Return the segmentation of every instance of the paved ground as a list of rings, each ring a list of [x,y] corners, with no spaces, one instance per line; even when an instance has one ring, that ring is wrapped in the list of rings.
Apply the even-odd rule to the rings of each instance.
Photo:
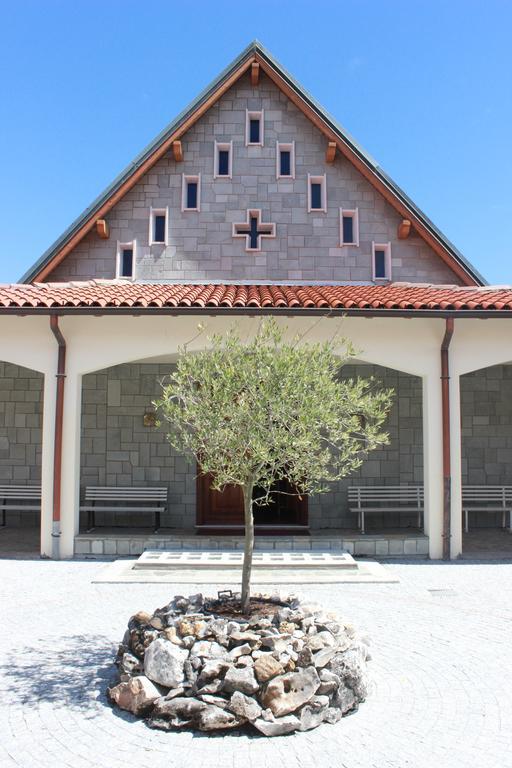
[[[112,657],[130,613],[164,604],[173,593],[172,584],[91,584],[91,579],[105,564],[92,562],[59,563],[24,560],[1,560],[0,565],[0,607],[2,619],[2,650],[0,654],[0,766],[98,768],[204,766],[219,768],[283,766],[297,768],[512,768],[512,563],[396,564],[387,566],[400,576],[400,584],[306,586],[302,593],[332,607],[358,624],[372,639],[374,691],[357,713],[333,726],[325,725],[314,731],[268,740],[243,734],[209,737],[182,733],[170,734],[150,730],[141,722],[110,709],[103,692],[113,672]]]

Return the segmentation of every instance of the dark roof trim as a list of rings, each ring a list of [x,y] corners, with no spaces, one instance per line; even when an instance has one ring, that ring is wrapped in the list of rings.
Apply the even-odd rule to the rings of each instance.
[[[256,39],[202,91],[197,98],[193,101],[153,140],[83,212],[43,254],[35,263],[20,279],[20,283],[30,283],[86,222],[88,222],[101,207],[164,142],[213,94],[232,73],[256,53],[277,73],[338,137],[341,141],[346,143],[350,148],[400,201],[408,209],[417,217],[431,234],[478,285],[487,285],[486,280],[405,193],[341,125],[285,70]]]

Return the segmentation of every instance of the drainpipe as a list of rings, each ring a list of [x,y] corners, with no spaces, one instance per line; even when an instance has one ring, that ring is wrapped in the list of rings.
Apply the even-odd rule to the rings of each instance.
[[[451,552],[451,461],[450,442],[451,434],[450,429],[449,364],[449,348],[454,329],[454,319],[450,317],[445,320],[446,324],[444,337],[441,346],[441,375],[442,397],[442,434],[443,484],[443,560],[449,560]]]
[[[62,455],[63,416],[64,398],[66,347],[66,342],[59,327],[59,320],[57,315],[50,315],[50,327],[58,345],[58,358],[56,378],[56,400],[54,446],[53,479],[53,503],[52,526],[52,559],[60,559],[61,513],[61,489]]]

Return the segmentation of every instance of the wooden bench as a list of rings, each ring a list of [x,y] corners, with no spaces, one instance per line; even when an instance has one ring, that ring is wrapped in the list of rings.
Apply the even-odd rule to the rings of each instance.
[[[506,528],[506,516],[508,511],[509,517],[509,527],[512,531],[512,486],[508,486],[488,485],[484,486],[476,485],[467,485],[462,487],[462,507],[464,518],[464,529],[466,533],[469,531],[469,511],[495,514],[500,512],[502,519],[502,528]]]
[[[149,513],[154,514],[154,532],[159,529],[161,512],[167,508],[168,487],[105,487],[89,486],[85,488],[84,504],[79,508],[88,513],[88,532],[96,527],[95,512],[126,512]]]
[[[371,514],[406,513],[416,513],[418,528],[422,528],[422,520],[424,508],[424,495],[423,486],[402,485],[398,486],[371,486],[363,487],[353,486],[348,488],[349,511],[358,513],[358,525],[362,534],[365,534],[365,516]]]
[[[0,485],[0,509],[2,512],[2,520],[1,527],[6,527],[6,512],[11,510],[14,511],[40,511],[41,503],[41,485],[36,485],[32,486],[26,485]]]

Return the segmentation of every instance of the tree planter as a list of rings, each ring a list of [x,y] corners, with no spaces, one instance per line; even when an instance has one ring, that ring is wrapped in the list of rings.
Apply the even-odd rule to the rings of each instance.
[[[268,737],[315,728],[324,722],[333,724],[357,708],[368,692],[367,662],[369,658],[367,646],[352,626],[315,604],[301,603],[297,598],[273,599],[261,596],[253,598],[248,616],[241,615],[230,602],[204,600],[201,594],[186,598],[179,596],[153,614],[140,612],[131,618],[116,659],[121,681],[108,690],[109,699],[119,707],[147,719],[148,726],[168,730],[190,728],[205,731],[221,731],[250,726]]]

